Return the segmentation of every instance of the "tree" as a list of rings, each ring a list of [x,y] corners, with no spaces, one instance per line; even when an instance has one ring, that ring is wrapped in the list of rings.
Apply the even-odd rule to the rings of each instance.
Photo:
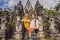
[[[48,14],[52,14],[54,16],[58,15],[56,14],[58,13],[54,10],[48,10],[47,12]]]
[[[8,11],[4,11],[5,16],[6,15],[10,13]]]
[[[43,8],[43,9],[46,13],[48,10],[47,8]]]
[[[57,5],[53,8],[57,11],[59,11],[60,5],[60,0],[58,4],[57,2]]]

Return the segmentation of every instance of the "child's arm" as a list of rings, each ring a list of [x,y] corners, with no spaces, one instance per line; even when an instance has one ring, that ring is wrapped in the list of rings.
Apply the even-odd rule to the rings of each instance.
[[[30,22],[30,20],[23,19],[20,21],[26,22]]]
[[[25,20],[28,22],[30,22],[30,20]]]
[[[22,19],[21,21],[23,22],[25,20]]]

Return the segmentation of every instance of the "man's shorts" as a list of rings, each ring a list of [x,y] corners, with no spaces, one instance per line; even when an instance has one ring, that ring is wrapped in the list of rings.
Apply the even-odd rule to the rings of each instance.
[[[34,31],[36,32],[34,33],[38,33],[39,29],[35,29]]]

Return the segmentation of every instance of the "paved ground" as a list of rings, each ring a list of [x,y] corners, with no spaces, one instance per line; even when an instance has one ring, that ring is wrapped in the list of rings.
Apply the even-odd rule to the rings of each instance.
[[[37,38],[35,33],[32,33],[32,38],[30,39],[35,40],[56,40],[51,37],[47,37],[47,35],[44,39],[40,38]],[[25,40],[30,40],[29,35],[28,37],[28,33],[26,33],[25,38]],[[11,40],[16,40],[14,39],[8,39]],[[57,40],[59,40],[58,38]],[[57,37],[56,36],[56,38],[57,38]],[[60,37],[59,36],[59,38],[60,38]],[[20,40],[21,40],[21,39],[20,38]]]

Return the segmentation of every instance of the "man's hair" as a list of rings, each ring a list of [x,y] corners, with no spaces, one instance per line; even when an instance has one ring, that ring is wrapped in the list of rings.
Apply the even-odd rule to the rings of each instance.
[[[33,15],[36,16],[36,14],[34,13],[32,13],[31,16]]]
[[[30,15],[27,13],[25,13],[24,16],[27,14]]]

